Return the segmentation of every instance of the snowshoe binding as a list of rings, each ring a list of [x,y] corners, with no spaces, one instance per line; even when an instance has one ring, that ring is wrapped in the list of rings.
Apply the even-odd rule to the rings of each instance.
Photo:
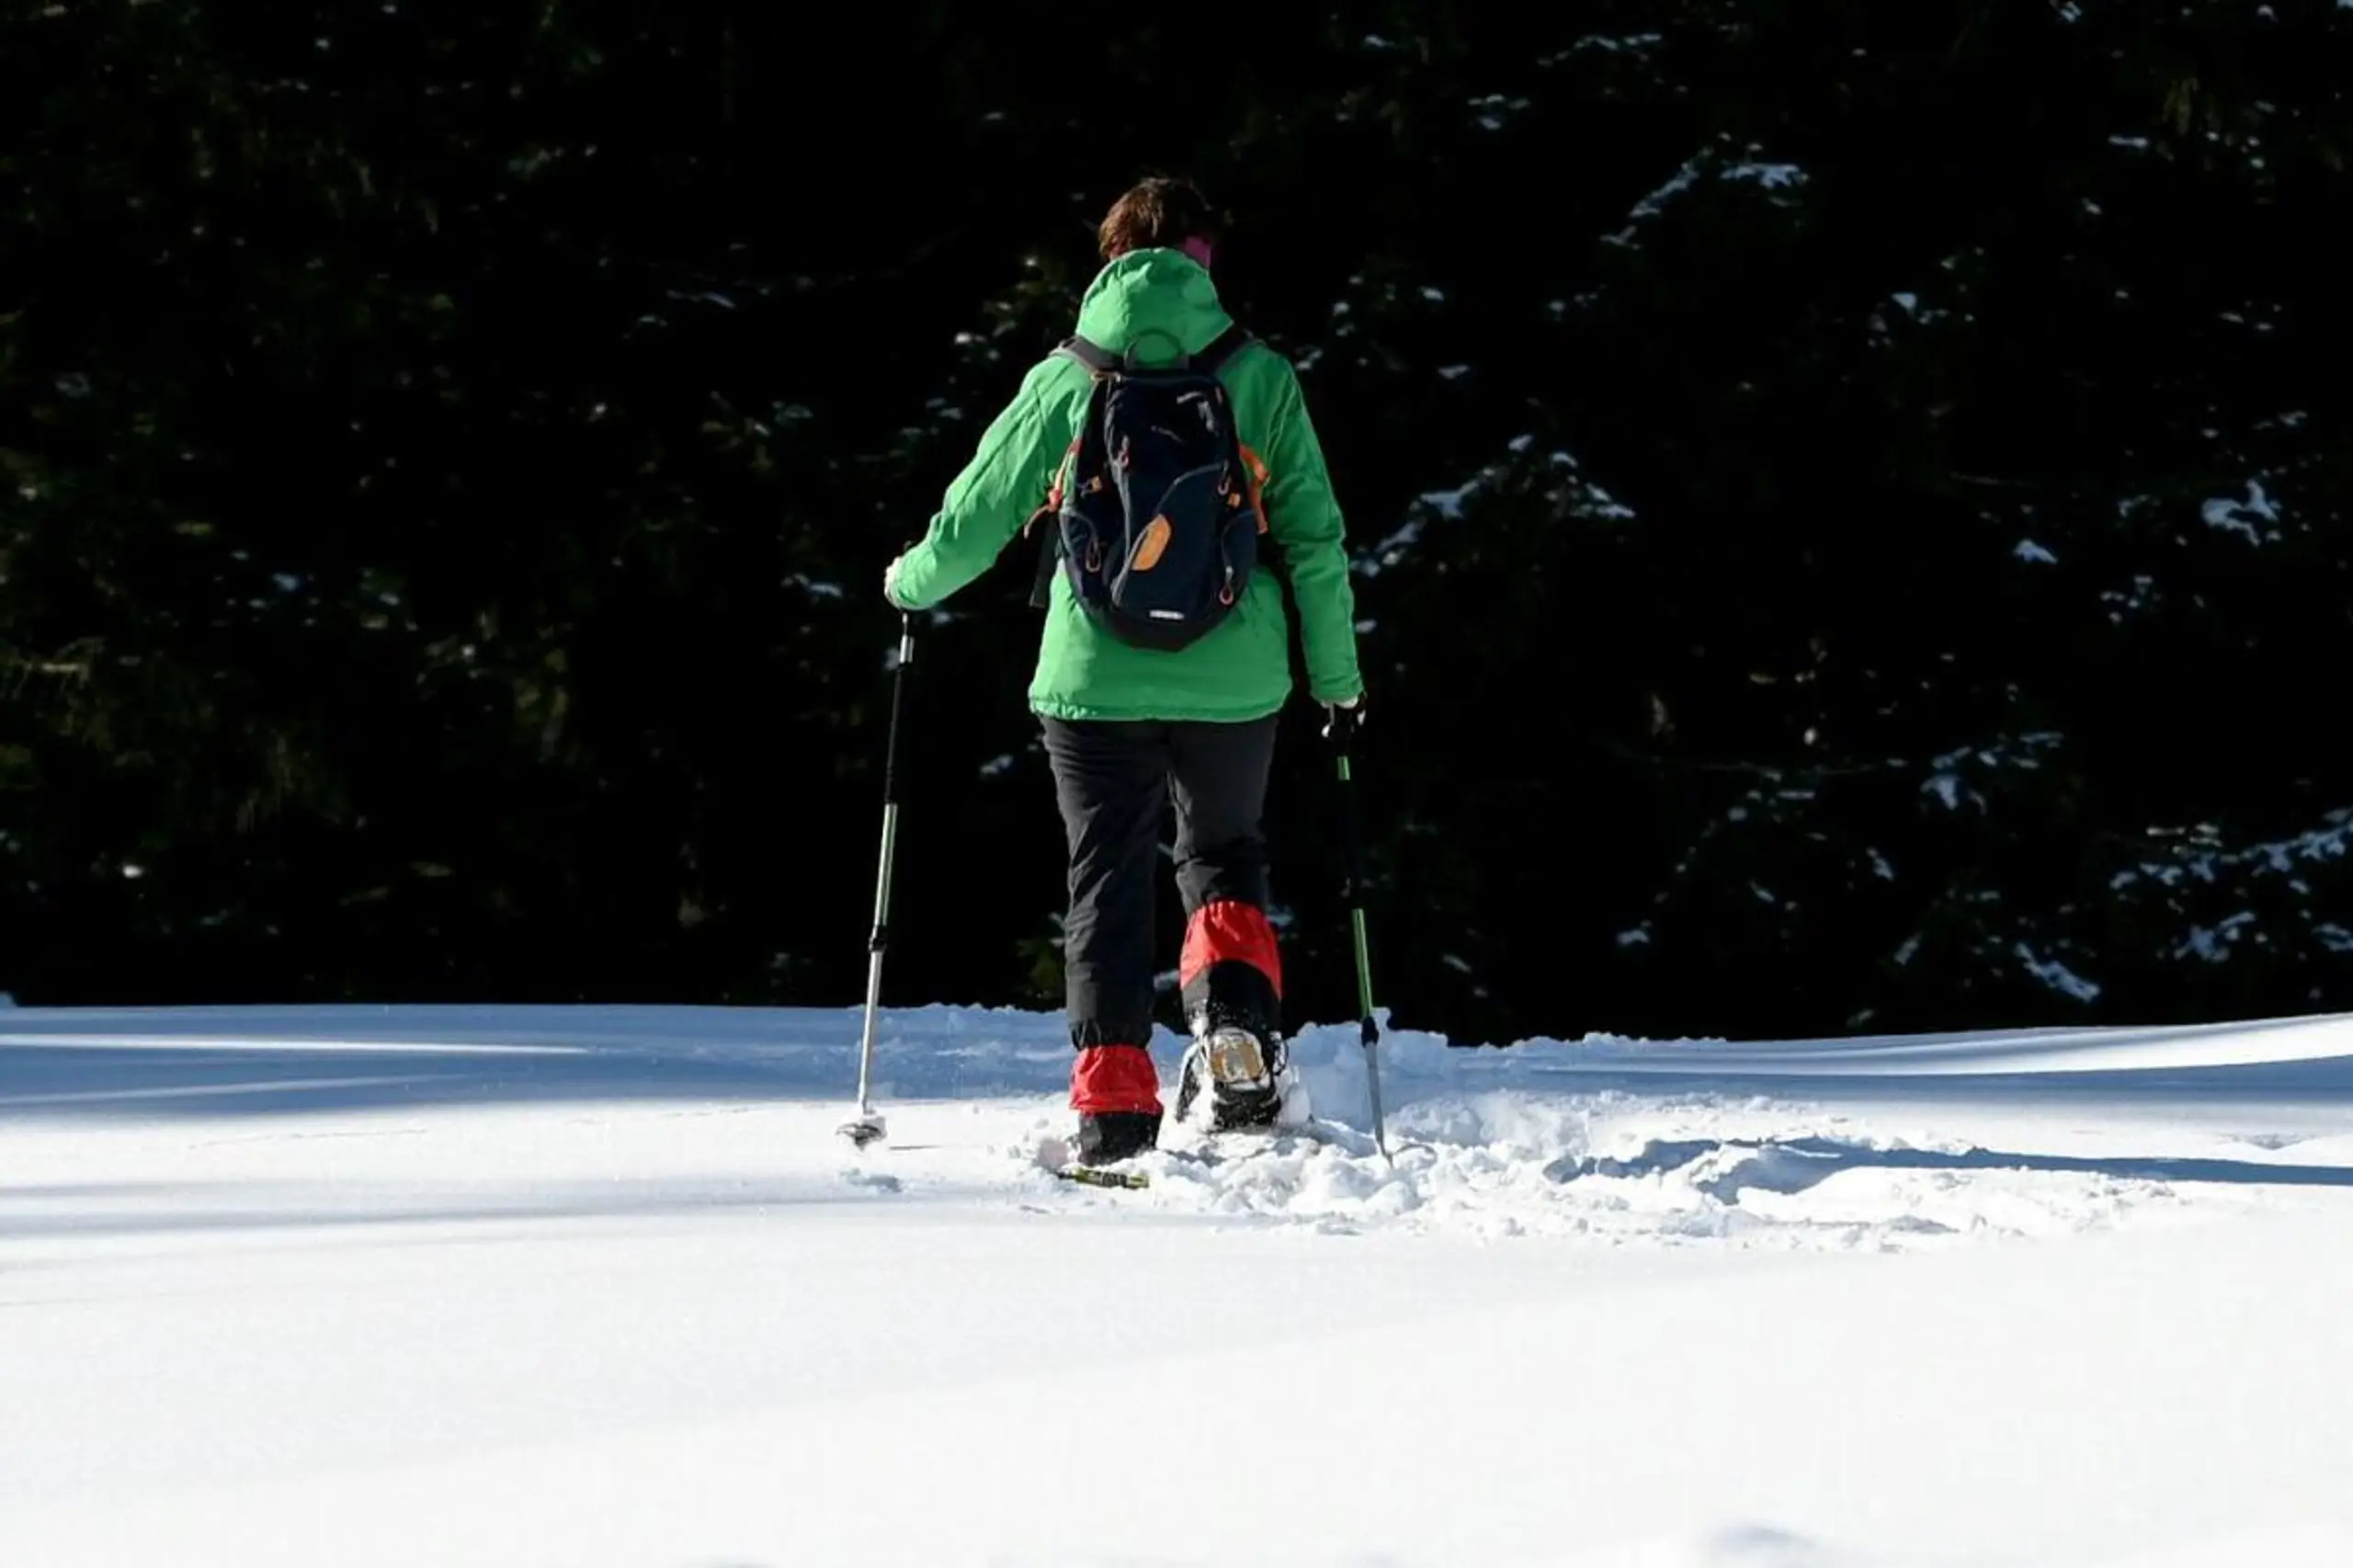
[[[1199,1028],[1183,1056],[1175,1108],[1176,1121],[1215,1132],[1244,1130],[1276,1131],[1303,1126],[1312,1117],[1306,1088],[1290,1062],[1282,1037],[1229,1024]]]

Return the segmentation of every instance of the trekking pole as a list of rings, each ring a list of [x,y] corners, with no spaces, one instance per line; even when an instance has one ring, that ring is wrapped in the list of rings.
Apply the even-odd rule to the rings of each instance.
[[[1331,707],[1324,733],[1333,740],[1336,750],[1336,776],[1340,789],[1344,840],[1348,865],[1345,896],[1349,906],[1360,1016],[1360,1038],[1365,1052],[1369,1095],[1376,1144],[1385,1162],[1394,1165],[1386,1141],[1378,1059],[1379,1027],[1375,1017],[1363,897],[1367,879],[1365,853],[1351,766],[1351,740],[1358,722],[1356,709]]]
[[[865,999],[856,1116],[836,1129],[858,1149],[885,1135],[885,1119],[872,1108],[870,1087],[881,969],[887,942],[891,884],[897,827],[898,801],[895,777],[895,765],[906,672],[914,653],[912,613],[902,612],[902,628],[892,687],[884,771],[884,802],[874,920],[869,945],[870,961]]]

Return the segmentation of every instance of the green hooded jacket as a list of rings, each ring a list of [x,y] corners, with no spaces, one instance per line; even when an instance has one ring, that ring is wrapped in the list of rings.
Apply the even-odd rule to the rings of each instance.
[[[1292,691],[1290,611],[1275,571],[1263,562],[1224,621],[1188,648],[1174,653],[1131,647],[1097,626],[1074,601],[1065,574],[1056,574],[1029,700],[1035,713],[1063,720],[1252,720],[1276,712]],[[1342,703],[1361,694],[1343,520],[1292,365],[1263,343],[1239,350],[1222,369],[1243,440],[1264,460],[1267,525],[1297,603],[1311,697],[1318,702]],[[925,538],[895,565],[892,597],[908,610],[934,607],[983,574],[1042,504],[1090,399],[1091,378],[1084,366],[1057,354],[1030,369],[1011,403],[984,431],[972,459],[949,485]],[[1084,295],[1076,329],[1104,349],[1122,354],[1142,335],[1163,330],[1197,354],[1232,325],[1205,267],[1176,249],[1129,252],[1104,267]]]

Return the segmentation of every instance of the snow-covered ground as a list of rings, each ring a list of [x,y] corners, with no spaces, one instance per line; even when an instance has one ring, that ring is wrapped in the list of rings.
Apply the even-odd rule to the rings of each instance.
[[[2353,1021],[1777,1043],[1587,1041],[1472,1051],[1404,1031],[1383,1040],[1394,1167],[1361,1136],[1287,1140],[1215,1165],[1159,1153],[1148,1190],[1108,1192],[1055,1181],[1036,1156],[1068,1123],[1056,1017],[938,1007],[890,1013],[877,1059],[889,1138],[859,1154],[834,1133],[855,1082],[855,1010],[358,1008],[0,1012],[0,1565],[776,1568],[803,1564],[1677,1565],[1764,1568],[2353,1564]],[[1362,1130],[1364,1079],[1353,1026],[1313,1030],[1300,1044],[1321,1111]]]

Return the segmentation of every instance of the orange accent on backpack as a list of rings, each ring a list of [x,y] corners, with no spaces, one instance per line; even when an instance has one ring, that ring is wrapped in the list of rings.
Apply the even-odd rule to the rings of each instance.
[[[1247,471],[1247,485],[1250,502],[1258,518],[1257,532],[1263,535],[1269,531],[1268,517],[1262,489],[1271,477],[1266,463],[1253,449],[1245,443],[1240,445]]]
[[[1131,571],[1150,571],[1162,557],[1173,532],[1172,527],[1164,515],[1154,517],[1145,528],[1131,565]]]
[[[1025,538],[1030,537],[1038,525],[1059,513],[1064,497],[1065,479],[1070,477],[1072,466],[1080,449],[1080,439],[1074,438],[1055,469],[1046,499],[1024,524],[1021,531]]]

